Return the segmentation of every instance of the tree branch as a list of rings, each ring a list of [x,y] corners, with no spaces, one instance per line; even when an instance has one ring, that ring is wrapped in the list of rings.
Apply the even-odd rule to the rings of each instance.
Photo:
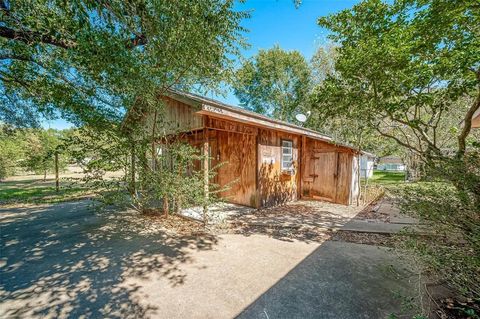
[[[71,49],[77,47],[77,42],[70,40],[58,39],[50,35],[47,35],[36,32],[30,31],[15,30],[4,26],[0,26],[0,37],[19,41],[23,42],[27,44],[31,44],[36,42],[53,45],[65,49]],[[127,49],[132,49],[138,46],[144,45],[148,43],[147,37],[142,34],[137,35],[131,39],[125,41],[125,45]]]
[[[30,31],[15,30],[4,26],[0,26],[0,37],[3,37],[9,39],[21,41],[27,44],[32,44],[30,43],[38,42],[52,45],[66,49],[74,48],[77,44],[75,42],[68,40],[57,39],[51,35],[47,35],[36,32]]]
[[[394,140],[399,144],[413,151],[423,158],[423,153],[419,150],[413,146],[406,143],[405,143],[396,137],[382,131],[377,127],[374,128],[383,136],[390,138]]]

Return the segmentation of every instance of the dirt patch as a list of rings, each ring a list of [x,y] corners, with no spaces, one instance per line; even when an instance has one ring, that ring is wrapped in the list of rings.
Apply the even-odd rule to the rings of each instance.
[[[166,217],[161,213],[157,211],[148,211],[142,214],[142,216],[150,221],[154,222],[163,227],[167,230],[175,233],[181,235],[202,235],[206,234],[206,230],[202,224],[196,221],[190,220],[184,217],[175,214],[171,214]]]
[[[381,246],[390,247],[394,247],[395,243],[398,241],[397,237],[393,236],[390,234],[365,233],[360,232],[342,231],[330,232],[331,240],[362,244]]]
[[[380,200],[371,203],[362,210],[359,213],[356,217],[356,219],[368,219],[377,220],[388,223],[390,222],[390,216],[388,213],[380,211]]]
[[[476,301],[472,299],[459,300],[452,298],[447,298],[437,302],[439,308],[434,312],[438,319],[468,319],[479,318],[478,316],[480,313],[480,301]]]
[[[297,240],[307,242],[323,242],[331,237],[330,236],[325,229],[321,228],[293,227],[272,226],[250,225],[236,225],[225,231],[226,233],[235,234],[240,234],[246,236],[257,235],[255,234],[265,235],[279,240],[288,241]]]

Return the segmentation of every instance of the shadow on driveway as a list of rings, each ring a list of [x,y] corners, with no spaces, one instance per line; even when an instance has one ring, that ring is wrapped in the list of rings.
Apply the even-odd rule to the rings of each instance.
[[[180,285],[184,282],[186,274],[178,266],[192,261],[187,251],[198,250],[210,250],[218,241],[212,236],[177,237],[166,234],[143,218],[138,218],[135,212],[103,213],[96,213],[88,206],[92,203],[88,201],[82,201],[51,205],[8,208],[0,207],[1,247],[0,317],[7,318],[52,317],[95,317],[142,318],[157,313],[156,307],[131,297],[139,287],[135,284],[121,285],[126,276],[142,277],[155,272],[166,278],[171,286]]]
[[[418,294],[416,288],[418,284],[418,277],[409,269],[408,265],[385,247],[381,247],[334,241],[327,241],[323,243],[286,275],[239,314],[236,318],[243,319],[261,319],[330,318],[335,319],[386,318],[391,314],[396,314],[395,318],[411,318],[418,310]]]

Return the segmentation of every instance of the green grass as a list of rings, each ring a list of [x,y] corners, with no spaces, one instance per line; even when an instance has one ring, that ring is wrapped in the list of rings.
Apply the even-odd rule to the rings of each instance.
[[[36,179],[24,179],[24,180],[0,182],[0,204],[19,203],[48,203],[64,201],[74,199],[89,194],[89,190],[79,184],[65,181],[61,182],[59,192],[56,191],[53,180],[49,180],[45,181]]]
[[[374,171],[372,176],[369,180],[368,182],[372,184],[378,184],[385,185],[403,183],[405,180],[405,172],[401,172],[379,171]]]

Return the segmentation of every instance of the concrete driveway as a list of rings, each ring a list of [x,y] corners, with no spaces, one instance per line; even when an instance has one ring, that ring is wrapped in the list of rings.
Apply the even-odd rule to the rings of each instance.
[[[235,317],[246,318],[382,318],[401,309],[401,300],[394,295],[410,297],[416,284],[411,280],[411,274],[404,266],[404,262],[384,248],[321,240],[314,241],[272,237],[256,233],[194,236],[174,236],[132,211],[95,213],[87,200],[51,205],[16,207],[0,207],[1,244],[0,261],[0,318],[231,318]]]

